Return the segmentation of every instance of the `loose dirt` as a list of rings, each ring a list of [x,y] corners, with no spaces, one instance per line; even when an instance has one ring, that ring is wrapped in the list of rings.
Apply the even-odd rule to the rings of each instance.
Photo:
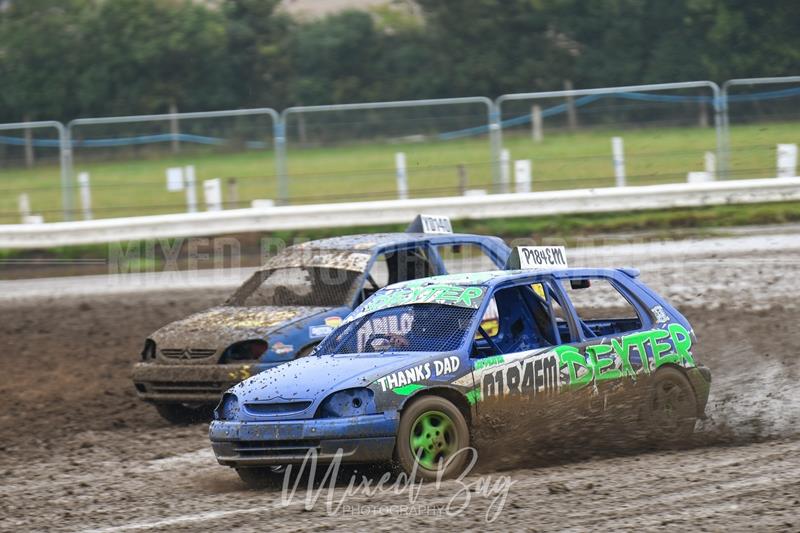
[[[316,530],[461,529],[596,530],[800,530],[800,396],[796,391],[800,338],[795,307],[787,308],[778,299],[753,311],[744,302],[728,305],[682,307],[700,338],[695,354],[712,369],[714,378],[707,419],[698,426],[699,439],[692,448],[668,451],[586,450],[573,455],[567,446],[550,461],[531,469],[526,450],[499,450],[510,459],[465,479],[473,488],[465,491],[458,482],[422,486],[414,503],[407,492],[348,496],[345,505],[336,509],[346,487],[339,485],[332,508],[326,508],[326,491],[309,511],[304,508],[301,492],[289,505],[282,505],[280,490],[254,491],[246,489],[232,470],[217,465],[208,445],[205,424],[176,428],[159,419],[153,408],[138,401],[128,376],[146,335],[163,324],[222,301],[228,291],[177,291],[123,296],[40,299],[0,303],[0,342],[2,353],[0,429],[0,530],[140,530]],[[507,476],[513,484],[495,522],[485,523],[501,503],[483,494],[475,482]],[[471,500],[459,513],[466,493]]]

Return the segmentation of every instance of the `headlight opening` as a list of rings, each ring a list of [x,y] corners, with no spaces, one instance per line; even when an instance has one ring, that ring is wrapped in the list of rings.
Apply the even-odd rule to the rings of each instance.
[[[336,392],[327,397],[322,403],[318,412],[318,418],[325,418],[357,416],[376,413],[376,409],[373,391],[367,388],[354,388]]]
[[[238,417],[239,411],[239,404],[237,396],[232,393],[224,393],[220,402],[214,412],[215,418],[219,420],[234,420]]]
[[[260,339],[252,339],[235,343],[228,347],[224,352],[221,359],[220,363],[233,363],[241,361],[251,361],[260,359],[268,349],[269,346],[267,341]]]
[[[141,357],[142,361],[146,361],[151,360],[156,358],[156,342],[149,338],[145,340],[143,349],[141,353]]]

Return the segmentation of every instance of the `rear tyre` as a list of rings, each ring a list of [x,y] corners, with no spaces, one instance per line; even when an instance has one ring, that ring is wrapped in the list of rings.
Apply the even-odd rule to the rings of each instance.
[[[697,419],[697,401],[692,386],[684,374],[680,370],[670,367],[665,367],[658,370],[654,375],[645,394],[644,414],[650,440],[655,444],[664,444],[673,445],[685,443],[692,437]]]
[[[454,404],[440,396],[424,396],[416,400],[403,410],[399,425],[395,449],[395,458],[401,470],[410,476],[415,471],[418,480],[433,480],[441,473],[443,479],[460,475],[471,456],[467,451],[456,452],[470,446],[469,428],[464,416]]]
[[[254,467],[250,468],[236,468],[236,471],[240,478],[249,488],[258,489],[277,487],[282,483],[285,471],[285,467]]]
[[[163,403],[159,404],[155,404],[156,409],[161,417],[172,424],[179,425],[185,425],[203,422],[208,422],[212,417],[213,410],[209,407],[190,407],[177,403]]]

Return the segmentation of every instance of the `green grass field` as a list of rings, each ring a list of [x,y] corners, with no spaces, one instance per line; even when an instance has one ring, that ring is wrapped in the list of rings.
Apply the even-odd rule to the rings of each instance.
[[[332,147],[302,149],[291,145],[287,148],[291,203],[307,203],[396,197],[394,152],[406,152],[411,197],[453,195],[459,192],[458,164],[467,169],[468,188],[490,188],[491,167],[488,138],[482,137],[459,140],[404,143],[344,144]],[[703,169],[704,153],[717,149],[714,128],[652,128],[625,131],[597,130],[572,133],[547,133],[543,143],[534,144],[526,134],[505,132],[503,146],[511,151],[512,159],[531,159],[533,163],[533,190],[610,186],[614,184],[610,138],[617,134],[624,138],[628,183],[634,185],[685,181],[686,172]],[[160,156],[126,157],[113,161],[87,161],[86,152],[76,151],[74,172],[88,171],[91,175],[95,218],[176,212],[185,210],[185,194],[167,192],[165,186],[165,168],[191,164],[195,166],[198,179],[237,177],[240,205],[247,205],[255,198],[277,198],[275,163],[272,152],[212,153],[213,152],[185,152],[177,155],[165,152]],[[33,211],[44,215],[47,221],[61,220],[60,172],[57,166],[40,165],[30,169],[0,168],[0,223],[18,222],[17,197],[22,191],[29,194]],[[780,143],[800,143],[800,124],[771,123],[762,125],[734,126],[731,130],[731,169],[735,178],[768,177],[775,174],[775,144]],[[202,189],[198,186],[198,196],[202,205]],[[74,204],[79,205],[76,193]]]

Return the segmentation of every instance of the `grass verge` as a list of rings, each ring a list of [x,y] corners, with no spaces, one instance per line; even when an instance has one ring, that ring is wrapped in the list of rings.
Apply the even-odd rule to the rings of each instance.
[[[800,222],[800,202],[728,205],[707,207],[629,212],[568,215],[534,218],[530,217],[453,221],[457,232],[497,235],[507,240],[522,238],[545,239],[560,239],[570,243],[582,238],[605,234],[637,232],[647,232],[654,237],[665,238],[683,236],[687,234],[702,235],[711,230],[738,226],[779,224]],[[163,266],[167,250],[183,265],[190,253],[189,239],[165,239],[157,242],[141,242],[89,245],[57,248],[46,250],[0,250],[0,273],[18,268],[9,260],[36,259],[113,259],[128,250],[153,250],[152,257],[132,256],[126,266],[128,271],[149,270]],[[317,239],[351,233],[365,233],[403,231],[407,224],[389,225],[247,234],[235,236],[241,244],[242,266],[253,266],[259,264],[262,239],[266,237],[288,243]],[[176,255],[176,246],[180,246],[180,252]]]

